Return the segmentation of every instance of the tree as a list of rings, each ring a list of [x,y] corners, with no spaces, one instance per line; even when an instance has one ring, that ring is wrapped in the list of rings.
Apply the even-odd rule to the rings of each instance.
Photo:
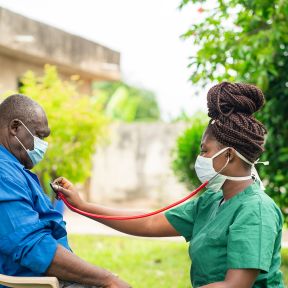
[[[211,1],[181,0],[180,9],[189,4],[193,4],[198,7],[199,19],[182,37],[193,39],[193,43],[198,47],[197,53],[191,57],[190,67],[192,71],[191,79],[192,83],[200,83],[204,86],[213,81],[237,81],[253,83],[262,88],[266,96],[266,104],[262,110],[257,116],[268,128],[268,135],[266,145],[266,151],[263,156],[263,160],[269,160],[271,165],[260,168],[260,174],[267,181],[266,191],[280,206],[285,217],[286,223],[288,223],[288,145],[288,76],[287,72],[288,66],[288,0],[216,0],[215,5],[211,8]]]
[[[96,83],[95,86],[97,101],[103,105],[106,115],[112,119],[126,122],[143,121],[152,121],[159,120],[160,116],[160,112],[159,107],[154,94],[150,91],[131,86],[122,82],[116,82],[112,83],[108,82],[104,82],[102,83]]]
[[[20,92],[30,97],[40,104],[46,112],[51,130],[51,134],[47,139],[49,146],[45,158],[39,165],[35,166],[34,170],[38,175],[43,186],[47,193],[50,191],[48,184],[50,180],[62,175],[76,183],[83,182],[90,176],[92,164],[92,156],[95,151],[96,144],[105,136],[105,129],[108,123],[95,99],[85,95],[81,95],[78,91],[78,80],[62,81],[59,77],[56,68],[52,66],[46,65],[44,71],[44,76],[38,76],[30,71],[26,73],[22,79],[23,86],[21,87]]]

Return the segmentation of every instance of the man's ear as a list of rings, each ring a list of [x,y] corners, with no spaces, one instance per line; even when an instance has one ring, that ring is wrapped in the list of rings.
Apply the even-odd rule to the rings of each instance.
[[[14,120],[11,120],[8,126],[9,132],[11,134],[14,136],[16,136],[19,128],[22,124],[21,124],[20,120],[16,119],[12,119]]]

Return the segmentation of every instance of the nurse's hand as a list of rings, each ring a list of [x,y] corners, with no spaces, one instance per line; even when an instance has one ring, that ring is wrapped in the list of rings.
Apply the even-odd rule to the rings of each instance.
[[[70,181],[63,177],[59,177],[53,181],[52,185],[55,192],[59,192],[63,194],[69,203],[73,205],[75,207],[79,209],[82,209],[83,206],[85,206],[85,201],[82,199],[81,198],[78,193],[75,189],[73,185]]]

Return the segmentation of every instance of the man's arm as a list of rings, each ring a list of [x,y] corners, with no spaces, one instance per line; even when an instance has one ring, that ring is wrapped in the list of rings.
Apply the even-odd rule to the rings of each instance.
[[[99,284],[106,288],[127,288],[130,286],[120,280],[111,273],[103,269],[95,267],[87,263],[57,243],[52,234],[53,231],[49,221],[45,222],[40,221],[38,212],[34,210],[29,188],[20,182],[0,175],[0,208],[1,214],[0,237],[0,252],[5,255],[11,260],[10,265],[20,266],[28,269],[38,275],[42,275],[46,273],[60,278],[60,279],[70,281],[87,281],[95,285]]]
[[[92,285],[99,286],[105,288],[126,288],[131,287],[126,283],[125,283],[112,273],[101,268],[96,267],[86,262],[60,245],[58,245],[55,256],[46,273],[47,276],[53,276],[63,280],[84,284],[88,285]]]

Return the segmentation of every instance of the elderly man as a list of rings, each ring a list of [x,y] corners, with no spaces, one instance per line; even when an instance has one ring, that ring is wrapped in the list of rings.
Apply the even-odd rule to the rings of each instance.
[[[130,286],[123,282],[112,273],[83,261],[70,251],[65,226],[61,215],[53,209],[49,199],[44,193],[41,187],[37,176],[29,170],[43,159],[48,145],[43,139],[49,136],[50,131],[45,113],[37,103],[23,95],[12,95],[0,104],[0,209],[1,213],[0,238],[0,273],[15,276],[38,276],[43,275],[54,276],[62,280],[61,287],[93,287],[126,288]]]

